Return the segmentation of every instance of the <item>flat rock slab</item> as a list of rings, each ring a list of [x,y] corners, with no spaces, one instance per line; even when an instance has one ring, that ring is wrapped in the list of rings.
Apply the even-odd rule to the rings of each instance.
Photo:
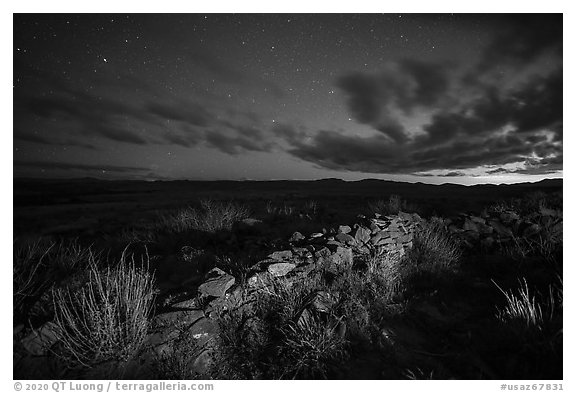
[[[202,318],[196,322],[187,330],[185,334],[189,337],[191,336],[195,341],[197,346],[201,348],[205,347],[208,343],[212,341],[218,331],[218,325],[216,321],[208,318]]]
[[[293,254],[291,250],[287,250],[283,251],[278,251],[274,252],[266,257],[268,258],[280,261],[288,260],[293,258]]]
[[[284,276],[294,269],[297,265],[290,263],[284,263],[280,262],[282,263],[277,263],[270,265],[269,265],[267,269],[270,274],[275,277],[280,277]]]
[[[184,310],[180,311],[173,311],[157,315],[152,321],[154,326],[183,326],[191,324],[195,322],[204,316],[203,310]]]
[[[219,297],[224,296],[226,292],[235,282],[235,278],[218,268],[214,268],[207,273],[205,282],[200,285],[198,289],[198,292],[204,295]]]

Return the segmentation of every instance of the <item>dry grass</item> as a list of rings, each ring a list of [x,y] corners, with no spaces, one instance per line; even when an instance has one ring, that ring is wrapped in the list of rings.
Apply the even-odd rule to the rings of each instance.
[[[520,287],[516,291],[512,290],[508,291],[503,290],[496,282],[492,281],[502,293],[505,297],[506,301],[504,308],[498,309],[497,318],[501,321],[513,326],[518,326],[521,331],[534,333],[547,331],[550,323],[557,315],[561,313],[563,305],[563,297],[562,280],[558,277],[559,285],[549,285],[547,294],[543,296],[530,289],[525,278],[519,281]]]
[[[159,217],[158,228],[166,230],[169,232],[180,233],[195,230],[212,233],[222,230],[230,230],[233,224],[249,216],[249,212],[246,207],[229,202],[224,203],[207,200],[202,200],[199,208],[188,207],[171,213],[162,213]]]
[[[57,242],[46,238],[39,238],[29,241],[14,241],[13,250],[13,298],[15,315],[17,319],[26,319],[33,303],[39,299],[49,288],[73,275],[95,260],[96,256],[90,247],[83,247],[75,240]]]
[[[458,244],[450,235],[444,226],[436,221],[431,221],[417,230],[414,235],[413,247],[408,254],[409,259],[416,269],[432,272],[440,272],[449,271],[455,268],[458,264],[461,258],[462,252]]]
[[[63,288],[54,291],[55,322],[62,333],[62,351],[58,354],[74,364],[89,366],[99,362],[113,359],[127,360],[137,351],[145,337],[148,327],[148,317],[151,311],[154,295],[153,278],[145,269],[137,268],[133,259],[128,261],[124,254],[117,266],[100,269],[94,260],[89,265],[88,280],[83,287],[74,290]]]

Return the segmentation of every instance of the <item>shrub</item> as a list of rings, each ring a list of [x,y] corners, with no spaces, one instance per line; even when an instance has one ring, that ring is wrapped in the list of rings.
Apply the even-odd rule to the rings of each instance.
[[[408,253],[408,259],[414,266],[416,270],[437,273],[453,270],[457,265],[460,259],[462,252],[457,242],[451,237],[449,233],[443,225],[437,221],[432,220],[418,229],[414,234],[413,247]]]
[[[369,203],[368,208],[372,214],[376,213],[383,214],[396,214],[401,211],[406,207],[406,203],[402,200],[400,196],[396,195],[390,195],[389,199],[387,200],[380,199]]]
[[[13,252],[13,297],[16,320],[30,316],[31,306],[52,286],[66,280],[95,259],[95,255],[90,247],[82,247],[77,240],[67,240],[58,242],[44,238],[38,238],[30,241],[15,241]]]
[[[148,327],[148,317],[151,311],[154,296],[153,279],[147,271],[136,267],[134,260],[128,261],[123,253],[118,266],[99,269],[95,261],[89,264],[88,280],[84,286],[76,289],[62,288],[54,291],[55,322],[62,334],[62,348],[59,355],[72,363],[87,366],[106,360],[127,360],[134,354],[144,340]]]
[[[239,221],[248,217],[249,215],[247,208],[230,202],[224,203],[219,203],[208,200],[202,200],[199,208],[188,207],[171,213],[164,213],[159,216],[159,227],[169,232],[180,233],[191,230],[195,230],[212,233],[222,230],[230,230],[235,222]]]

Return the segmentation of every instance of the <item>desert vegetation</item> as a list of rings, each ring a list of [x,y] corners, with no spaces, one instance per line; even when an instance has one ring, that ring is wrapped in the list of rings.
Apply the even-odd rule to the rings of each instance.
[[[397,379],[562,378],[563,288],[562,269],[562,204],[558,194],[537,193],[487,204],[477,211],[450,217],[424,213],[423,205],[409,202],[398,195],[369,200],[353,214],[337,215],[315,200],[262,202],[260,207],[227,200],[220,201],[204,199],[182,208],[155,211],[150,220],[122,227],[99,242],[93,239],[48,237],[15,239],[13,274],[15,376],[25,378],[105,376],[180,379],[203,378],[230,379]]]

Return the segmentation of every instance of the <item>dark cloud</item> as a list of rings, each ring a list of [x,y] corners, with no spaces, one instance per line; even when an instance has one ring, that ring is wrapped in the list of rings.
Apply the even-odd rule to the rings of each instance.
[[[107,172],[116,172],[120,173],[131,172],[148,171],[150,168],[127,166],[105,165],[72,163],[44,161],[14,161],[14,168],[35,168],[49,170],[73,170]]]
[[[24,96],[16,98],[19,104],[20,119],[25,119],[25,114],[31,114],[45,118],[54,118],[58,116],[64,116],[66,120],[74,121],[75,131],[86,134],[99,136],[116,141],[138,144],[147,144],[147,140],[138,134],[118,125],[117,117],[126,115],[142,119],[149,119],[145,113],[127,105],[108,99],[95,97],[83,92],[77,92],[72,95],[56,95],[49,97]]]
[[[184,134],[179,133],[173,130],[166,130],[162,135],[163,141],[168,144],[176,145],[184,147],[191,147],[195,146],[199,144],[202,138],[202,134],[193,130],[189,130]]]
[[[446,97],[449,86],[449,81],[447,74],[449,67],[444,64],[429,63],[411,59],[405,59],[392,65],[382,73],[376,74],[353,73],[341,76],[337,81],[337,86],[343,90],[347,97],[347,103],[353,117],[361,123],[368,124],[397,143],[403,143],[407,141],[408,137],[404,128],[397,118],[395,111],[401,110],[405,115],[410,115],[414,109],[420,107],[429,108],[437,105]]]
[[[447,177],[458,177],[467,176],[465,173],[456,171],[451,171],[453,172],[448,172],[444,174],[438,176]]]
[[[246,151],[262,152],[269,151],[271,147],[271,145],[257,138],[256,139],[247,137],[246,136],[228,135],[221,131],[214,130],[205,133],[205,141],[208,146],[213,147],[225,153],[232,155],[236,155]]]
[[[150,112],[164,119],[184,122],[196,126],[206,126],[212,123],[215,117],[199,105],[194,103],[186,103],[182,102],[176,103],[169,103],[151,102],[146,105],[145,109]]]
[[[19,140],[25,142],[29,142],[43,145],[64,146],[76,146],[85,148],[90,149],[97,149],[94,145],[80,141],[75,140],[71,139],[63,139],[49,138],[45,136],[32,133],[28,133],[18,130],[14,130],[14,139]]]
[[[307,136],[304,128],[302,127],[299,128],[291,124],[283,123],[275,123],[271,130],[272,134],[273,134],[283,140],[286,140],[289,144],[293,145],[297,145],[304,141]]]
[[[495,87],[485,87],[484,94],[454,108],[444,108],[442,94],[449,95],[448,84],[444,82],[442,69],[435,65],[427,67],[421,63],[412,63],[404,61],[400,75],[409,75],[413,88],[398,87],[399,79],[388,81],[388,72],[378,77],[371,74],[346,75],[340,79],[340,85],[348,94],[348,108],[356,119],[371,126],[378,133],[366,137],[345,135],[341,132],[323,130],[316,133],[308,143],[290,127],[279,128],[276,132],[292,145],[290,153],[317,166],[332,169],[386,174],[415,173],[433,170],[452,170],[444,176],[463,175],[459,170],[491,165],[521,164],[525,166],[515,173],[530,173],[562,170],[562,164],[556,157],[562,157],[562,68],[543,76],[535,76],[512,89],[503,90]],[[389,107],[395,104],[408,110],[421,106],[433,110],[433,105],[438,105],[429,123],[423,126],[421,134],[408,138],[401,123],[395,119]],[[422,82],[428,75],[437,82],[427,84]]]
[[[477,65],[466,77],[475,79],[478,75],[482,75],[498,67],[507,66],[512,67],[517,70],[530,64],[543,54],[562,56],[562,41],[563,23],[561,14],[517,14],[511,15],[499,16],[493,39],[482,53],[482,57]]]

